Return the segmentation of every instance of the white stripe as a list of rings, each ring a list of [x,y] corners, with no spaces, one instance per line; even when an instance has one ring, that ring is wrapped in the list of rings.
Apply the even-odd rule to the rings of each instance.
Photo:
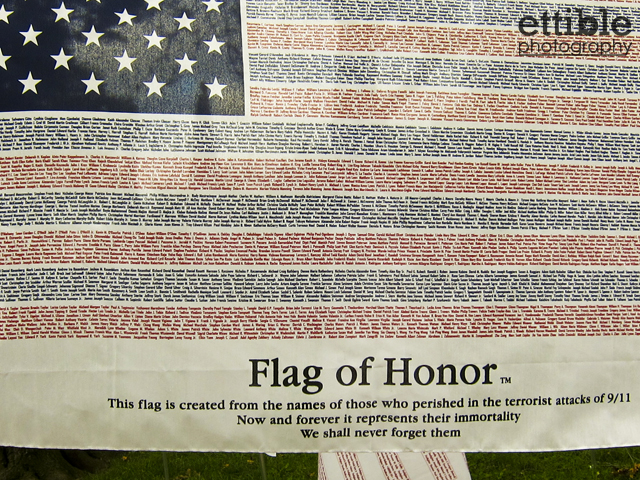
[[[391,85],[379,83],[372,84],[328,83],[305,83],[301,82],[291,83],[269,82],[259,82],[251,81],[251,86],[256,87],[269,88],[306,89],[357,90],[363,91],[384,92],[400,91],[405,92],[448,93],[462,93],[481,94],[522,96],[526,95],[542,97],[566,97],[585,98],[640,99],[640,93],[636,94],[599,92],[575,92],[559,90],[504,89],[493,88],[459,87],[431,86]]]
[[[0,194],[9,197],[15,195],[25,195],[41,193],[56,193],[79,194],[85,193],[126,194],[145,196],[167,196],[208,197],[212,196],[261,197],[271,196],[290,197],[339,197],[352,198],[357,197],[380,198],[399,198],[403,199],[418,198],[441,198],[454,200],[459,198],[472,199],[549,200],[590,200],[633,202],[640,202],[640,196],[620,195],[588,195],[566,194],[529,194],[507,193],[458,193],[440,192],[370,191],[316,190],[238,190],[196,189],[158,189],[88,188],[71,188],[59,187],[57,188],[41,188],[0,190]]]
[[[414,26],[453,29],[468,30],[483,30],[510,31],[515,33],[519,33],[517,25],[500,25],[476,23],[449,23],[429,21],[420,22],[407,20],[376,20],[354,19],[350,20],[338,19],[323,20],[301,19],[278,19],[250,18],[246,21],[248,25],[258,26],[264,24],[278,25],[333,26],[365,25],[380,26]],[[596,8],[599,6],[606,6],[619,9],[626,8],[631,9],[640,7],[631,3],[615,3],[604,5],[600,5],[601,2],[586,0],[579,0],[573,1],[569,4],[566,0],[530,0],[527,2],[509,2],[514,4],[537,3],[544,4],[577,5],[592,6]],[[634,38],[640,36],[640,34],[632,31],[629,35],[615,38]],[[537,15],[538,11],[532,11],[530,15]]]
[[[518,1],[509,2],[509,3],[520,4],[534,4],[538,3],[543,4],[555,4],[573,6],[581,5],[582,6],[605,7],[614,8],[640,8],[640,3],[619,1],[594,0],[596,1],[588,0],[570,0],[572,1],[564,0],[527,0],[526,2]]]
[[[465,128],[508,130],[525,130],[584,132],[613,133],[627,133],[640,134],[640,127],[620,127],[572,125],[537,124],[489,122],[433,121],[399,120],[384,120],[382,124],[380,119],[348,119],[322,118],[292,117],[268,117],[256,116],[249,119],[242,117],[235,117],[231,121],[229,116],[143,114],[122,113],[90,112],[44,111],[46,112],[14,112],[0,113],[0,119],[18,119],[34,117],[45,119],[51,118],[76,119],[77,123],[82,123],[93,118],[108,120],[141,120],[148,119],[157,121],[171,119],[178,127],[184,120],[188,124],[197,121],[200,128],[206,128],[209,122],[214,129],[216,123],[232,126],[236,124],[250,127],[253,123],[282,124],[287,123],[309,125],[319,124],[338,125],[378,126],[385,125],[393,126],[430,127],[449,127],[458,129]],[[1,151],[3,155],[18,153],[26,155],[43,154],[57,155],[61,152],[87,152],[95,154],[96,150],[80,149],[34,149],[32,148]],[[167,155],[167,151],[143,150],[145,151],[124,151],[131,155]],[[173,155],[191,155],[191,152],[174,150]],[[121,150],[103,150],[102,154],[113,151],[124,152]],[[215,151],[211,151],[211,155],[216,155]],[[69,125],[58,125],[59,128]],[[13,128],[20,128],[19,124]]]
[[[349,234],[358,237],[372,234],[407,235],[474,235],[490,237],[498,236],[503,237],[507,236],[528,235],[541,237],[558,236],[567,238],[579,236],[596,237],[640,237],[640,231],[606,230],[526,229],[508,229],[448,228],[444,229],[440,228],[349,228],[315,227],[300,228],[286,227],[236,227],[226,228],[216,227],[132,226],[83,224],[81,225],[33,225],[10,227],[0,227],[0,233],[17,233],[40,232],[44,234],[51,232],[119,232],[144,233],[195,233],[214,234],[218,233],[231,234],[253,233],[260,234],[294,234],[317,233]]]
[[[184,164],[183,172],[189,172],[192,165],[197,166],[199,160],[219,161],[223,162],[246,161],[240,166],[248,166],[255,167],[254,160],[274,160],[278,161],[295,160],[334,160],[339,157],[343,162],[351,159],[370,162],[383,161],[386,165],[395,161],[420,167],[420,161],[427,163],[460,163],[508,165],[521,166],[556,165],[569,165],[590,166],[596,168],[614,167],[640,168],[640,160],[633,161],[624,159],[618,160],[576,160],[569,158],[565,160],[541,159],[532,159],[524,156],[520,159],[483,157],[477,156],[463,157],[427,156],[418,154],[404,155],[370,155],[348,154],[326,155],[318,154],[260,153],[231,153],[227,154],[223,152],[207,154],[199,152],[192,153],[169,154],[165,151],[156,153],[138,152],[134,153],[116,150],[105,152],[101,155],[93,155],[95,151],[79,150],[61,150],[51,154],[31,151],[29,157],[41,159],[58,159],[65,161],[67,156],[80,156],[85,155],[89,158],[86,163],[94,163],[101,160],[110,159],[134,163],[138,160],[146,161],[151,160],[156,165],[161,162],[167,162],[171,168],[175,163]],[[23,154],[4,155],[0,151],[0,165],[5,160],[22,160]],[[16,189],[9,187],[0,188],[0,193],[4,192],[8,193],[17,190],[32,191],[32,188]],[[84,163],[84,159],[73,159],[74,163]],[[200,189],[199,192],[209,192],[209,189]],[[155,176],[153,181],[159,181]]]
[[[145,271],[183,271],[187,270],[205,272],[233,272],[237,271],[268,272],[304,271],[321,272],[365,272],[369,271],[384,272],[463,272],[467,273],[504,272],[604,272],[640,272],[640,265],[611,266],[575,265],[512,265],[508,264],[492,265],[475,264],[470,266],[462,265],[371,265],[328,264],[320,265],[295,264],[261,265],[248,264],[244,265],[188,264],[169,264],[150,265],[107,263],[79,263],[22,264],[16,265],[0,265],[0,271],[21,271],[39,269],[88,269],[92,270],[101,269],[128,271],[126,270]]]
[[[391,308],[400,307],[423,307],[427,310],[431,307],[490,307],[494,306],[505,307],[536,307],[545,306],[549,307],[610,306],[640,306],[639,302],[621,302],[617,301],[605,302],[598,301],[588,302],[583,301],[569,302],[536,301],[526,302],[487,302],[483,301],[437,302],[433,301],[425,302],[277,302],[150,302],[108,301],[45,301],[23,302],[0,302],[0,309],[7,309],[29,307],[99,307],[103,306],[112,307],[131,307],[150,308],[156,307],[169,308],[223,308],[232,307],[251,308],[262,307],[266,309],[278,307],[290,307],[296,309],[300,307],[330,308],[337,307],[387,307]],[[604,322],[615,322],[615,319],[602,318]]]
[[[401,26],[399,27],[412,26],[457,29],[474,29],[491,30],[512,31],[517,32],[517,26],[490,25],[478,24],[457,23],[423,22],[398,20],[394,21],[390,20],[370,20],[358,19],[348,20],[340,19],[322,20],[304,19],[300,20],[296,19],[262,19],[250,18],[246,21],[248,25],[259,26],[263,24],[278,25],[329,26],[369,25],[374,26]]]
[[[469,60],[474,60],[480,62],[507,62],[530,63],[571,65],[614,66],[623,67],[640,66],[640,58],[636,61],[602,60],[594,56],[582,58],[576,57],[558,57],[516,56],[502,56],[486,54],[446,54],[413,52],[359,51],[310,50],[304,49],[248,49],[248,53],[255,54],[278,54],[325,55],[350,57],[399,58]]]

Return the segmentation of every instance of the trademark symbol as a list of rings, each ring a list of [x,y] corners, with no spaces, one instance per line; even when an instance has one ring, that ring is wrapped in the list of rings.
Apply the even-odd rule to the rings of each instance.
[[[503,384],[510,384],[511,382],[511,377],[500,377],[502,385]]]

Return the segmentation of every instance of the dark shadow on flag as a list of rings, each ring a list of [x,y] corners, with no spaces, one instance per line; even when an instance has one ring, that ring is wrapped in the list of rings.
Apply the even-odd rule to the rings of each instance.
[[[130,1],[116,0],[100,3],[96,0],[7,0],[0,8],[0,111],[58,110],[182,114],[244,115],[244,91],[239,0],[212,1],[190,0],[138,0]]]

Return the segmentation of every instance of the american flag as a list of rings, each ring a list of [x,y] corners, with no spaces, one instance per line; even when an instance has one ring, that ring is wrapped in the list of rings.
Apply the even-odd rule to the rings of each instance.
[[[515,56],[522,37],[515,28],[522,14],[537,15],[556,6],[512,0],[465,9],[448,0],[400,2],[232,1],[47,2],[17,1],[1,5],[3,109],[63,109],[243,113],[242,92],[248,91],[246,115],[235,122],[199,115],[184,130],[184,117],[145,121],[143,117],[51,121],[57,135],[38,132],[34,149],[3,159],[3,261],[7,278],[3,313],[10,318],[48,314],[56,318],[95,318],[98,324],[84,329],[84,335],[144,336],[161,334],[169,327],[175,336],[218,338],[245,337],[564,335],[635,333],[638,316],[639,208],[638,90],[636,49],[625,59],[556,57],[549,60]],[[15,151],[34,144],[33,125],[21,121],[8,126]],[[639,21],[638,10],[614,1],[612,11]],[[84,268],[69,291],[61,287],[73,267]],[[140,328],[149,311],[162,321]],[[33,265],[32,271],[10,270],[14,265]],[[150,149],[176,152],[152,155]],[[45,151],[46,142],[61,153]]]
[[[65,1],[29,0],[6,1],[0,8],[0,111],[38,110],[66,110],[235,115],[244,113],[243,72],[239,0],[221,2],[215,0],[167,1],[163,0],[131,1],[69,0]]]
[[[49,115],[8,113],[2,117],[1,202],[0,338],[276,339],[619,336],[640,334],[640,141],[640,70],[635,33],[620,40],[634,44],[626,57],[518,57],[519,18],[573,8],[569,5],[536,1],[379,0],[71,1],[6,0],[0,9],[0,104],[3,111],[48,110]],[[640,10],[632,3],[614,0],[605,6],[640,27]],[[583,12],[596,14],[598,6],[584,0]],[[137,115],[142,113],[197,114],[174,116]],[[136,112],[128,117],[94,112]]]

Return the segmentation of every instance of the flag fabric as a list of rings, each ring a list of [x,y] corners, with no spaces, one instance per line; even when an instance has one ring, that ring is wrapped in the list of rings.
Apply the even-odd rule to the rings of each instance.
[[[39,333],[43,335],[108,335],[137,337],[163,334],[178,310],[191,321],[171,330],[175,338],[354,335],[359,336],[408,336],[636,334],[640,293],[638,275],[640,214],[637,126],[638,70],[635,46],[623,57],[557,55],[550,60],[516,55],[523,37],[516,29],[520,16],[554,10],[553,5],[512,1],[462,7],[450,2],[321,2],[300,1],[194,2],[8,2],[3,5],[3,110],[54,109],[194,113],[246,113],[241,121],[210,120],[204,115],[185,121],[124,117],[36,121],[26,118],[5,123],[4,149],[24,152],[3,158],[2,226],[4,316],[22,321],[2,323],[10,339],[39,330],[41,311],[60,319],[93,318],[91,325]],[[629,4],[612,2],[611,10],[640,24],[640,13]],[[147,315],[150,303],[163,321],[142,329],[138,319]],[[92,155],[57,153],[59,149],[92,150]],[[31,88],[22,80],[30,73],[41,82]],[[92,89],[85,79],[92,75],[104,82]],[[210,88],[215,79],[226,86],[216,95]],[[598,14],[597,6],[582,5],[583,13]],[[166,84],[154,93],[151,76]],[[271,318],[287,319],[272,330]],[[124,51],[137,60],[123,64]],[[70,61],[56,60],[60,48]],[[92,42],[94,26],[103,35]],[[165,40],[149,40],[154,31]],[[633,44],[634,35],[618,40]],[[185,54],[194,64],[180,63]],[[30,270],[9,268],[29,264]]]
[[[510,0],[488,2],[369,0],[84,1],[6,0],[0,7],[0,220],[0,339],[265,340],[531,338],[635,337],[640,331],[640,95],[640,69],[635,31],[623,36],[525,36],[517,30],[521,19],[560,11],[569,16],[623,18],[640,29],[640,11],[632,2],[582,2],[578,5]],[[571,448],[540,439],[537,448]],[[583,438],[570,447],[585,447]]]
[[[319,458],[319,480],[471,480],[464,454],[456,453],[423,452],[401,453],[394,452],[382,453],[358,453],[343,452],[339,453],[320,453]]]
[[[236,115],[244,113],[243,62],[241,41],[239,1],[167,1],[163,0],[131,1],[68,0],[64,2],[41,0],[5,2],[0,9],[0,111],[47,110],[104,111],[129,112]]]

